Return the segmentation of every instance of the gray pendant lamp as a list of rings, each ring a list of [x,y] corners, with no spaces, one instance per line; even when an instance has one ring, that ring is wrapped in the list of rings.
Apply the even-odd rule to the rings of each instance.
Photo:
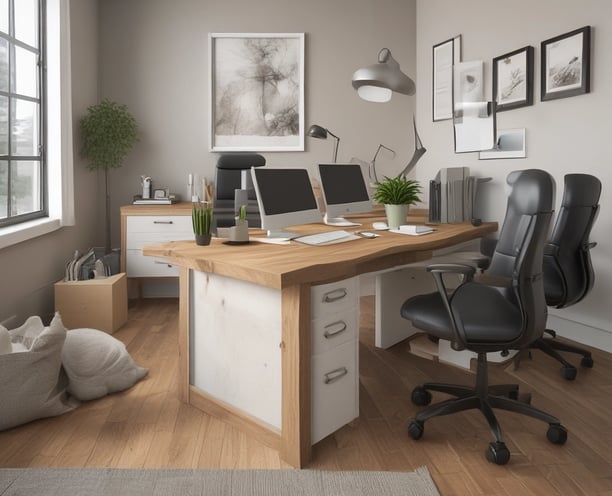
[[[359,69],[353,73],[352,84],[362,99],[374,102],[386,102],[390,100],[393,92],[409,95],[415,94],[415,85],[414,81],[401,71],[399,64],[391,55],[391,51],[387,48],[382,48],[378,55],[378,63]]]
[[[390,100],[393,92],[408,95],[414,95],[416,90],[414,81],[401,71],[399,64],[392,56],[389,48],[382,48],[378,55],[378,63],[356,70],[352,78],[352,86],[357,90],[358,94],[362,99],[373,102],[386,102]],[[422,144],[416,128],[416,123],[413,115],[414,142],[415,149],[411,159],[398,176],[405,176],[413,169],[417,162],[425,153],[426,149]],[[374,160],[371,164],[374,170]],[[376,177],[376,173],[373,169],[374,177]]]

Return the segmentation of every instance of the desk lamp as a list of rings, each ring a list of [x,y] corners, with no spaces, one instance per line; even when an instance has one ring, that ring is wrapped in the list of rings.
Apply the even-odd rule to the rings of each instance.
[[[399,64],[392,56],[389,48],[382,48],[378,55],[378,63],[359,69],[353,73],[352,84],[363,100],[380,103],[390,101],[393,92],[409,95],[413,95],[416,90],[414,81],[401,71]],[[407,165],[398,176],[406,176],[426,151],[417,133],[415,120],[413,115],[413,123],[415,138],[415,150],[413,156]]]
[[[334,146],[333,155],[333,163],[337,162],[337,157],[338,149],[340,138],[327,129],[313,123],[308,130],[308,136],[319,139],[327,139],[328,135],[331,135],[336,141]]]

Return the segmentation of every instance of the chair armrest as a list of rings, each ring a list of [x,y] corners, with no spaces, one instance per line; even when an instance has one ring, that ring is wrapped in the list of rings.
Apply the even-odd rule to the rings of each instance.
[[[546,243],[544,247],[544,255],[553,256],[557,256],[559,252],[559,246],[555,244],[550,243]]]
[[[476,271],[474,267],[470,265],[464,264],[458,264],[450,263],[448,264],[432,264],[427,266],[426,269],[428,272],[435,273],[452,273],[463,274],[468,280],[472,279]]]
[[[588,242],[590,243],[586,243],[584,247],[585,250],[589,250],[597,246],[597,242]]]

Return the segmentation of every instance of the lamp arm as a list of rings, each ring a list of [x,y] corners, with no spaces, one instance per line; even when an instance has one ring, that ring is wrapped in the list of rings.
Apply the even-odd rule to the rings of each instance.
[[[415,118],[413,114],[413,126],[414,132],[415,150],[411,159],[404,169],[398,175],[398,177],[403,176],[405,177],[415,166],[419,159],[426,153],[427,149],[423,146],[417,131]]]

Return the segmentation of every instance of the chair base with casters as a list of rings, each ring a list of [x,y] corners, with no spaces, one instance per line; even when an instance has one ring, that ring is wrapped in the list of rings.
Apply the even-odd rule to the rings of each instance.
[[[539,349],[562,364],[561,369],[562,376],[567,380],[575,380],[577,373],[577,368],[566,360],[559,352],[560,351],[582,355],[580,365],[585,368],[592,368],[594,363],[591,352],[580,347],[567,344],[556,340],[556,332],[547,328],[546,333],[550,335],[550,338],[541,338],[533,343],[532,348]]]
[[[479,409],[485,417],[495,441],[489,443],[486,453],[487,460],[498,465],[507,464],[510,458],[510,453],[504,442],[501,430],[493,409],[501,409],[526,415],[548,423],[547,438],[552,444],[564,444],[567,439],[567,431],[557,418],[532,406],[527,402],[518,400],[518,385],[513,384],[503,385],[488,385],[488,366],[485,352],[479,352],[477,362],[476,383],[475,387],[433,383],[426,383],[416,387],[412,393],[412,403],[421,406],[429,405],[432,398],[430,391],[435,391],[449,394],[455,397],[432,405],[417,414],[415,418],[409,422],[408,433],[412,439],[417,440],[421,438],[424,432],[424,422],[434,417],[446,415],[472,409]]]

